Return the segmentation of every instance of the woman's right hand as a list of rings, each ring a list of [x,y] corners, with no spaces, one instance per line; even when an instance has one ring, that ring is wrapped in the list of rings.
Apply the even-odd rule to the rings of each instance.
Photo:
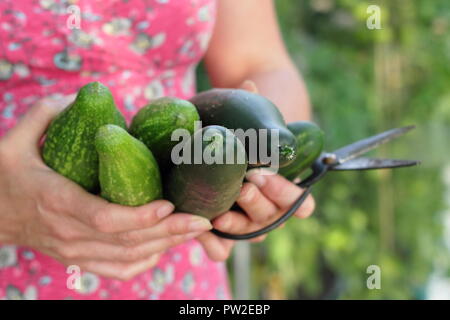
[[[139,207],[129,207],[112,204],[97,196],[88,193],[76,184],[55,172],[43,163],[40,152],[39,143],[49,123],[59,112],[73,100],[72,96],[64,99],[44,99],[31,108],[29,112],[0,141],[0,243],[22,245],[30,247],[55,258],[66,265],[78,265],[82,270],[117,279],[126,280],[154,266],[157,262],[161,253],[171,247],[193,238],[212,228],[208,220],[200,217],[187,214],[172,214],[174,207],[169,201],[158,200]]]

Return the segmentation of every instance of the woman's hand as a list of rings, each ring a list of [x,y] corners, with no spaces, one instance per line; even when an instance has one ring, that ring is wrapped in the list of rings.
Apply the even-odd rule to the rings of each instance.
[[[302,193],[302,189],[280,175],[269,174],[262,169],[255,169],[248,172],[247,177],[248,182],[244,184],[239,197],[236,203],[244,210],[246,214],[230,211],[220,216],[213,221],[214,228],[227,233],[238,234],[242,234],[252,232],[260,229],[268,225],[279,218],[289,209]],[[209,257],[214,260],[219,261],[225,260],[229,257],[234,241],[218,237],[209,232],[198,237]],[[296,211],[295,216],[299,218],[307,218],[313,213],[315,205],[314,200],[312,196],[308,196],[302,206]],[[267,234],[258,237],[251,240],[253,242],[258,242],[264,240]]]
[[[77,265],[84,271],[89,271],[103,276],[126,280],[156,265],[160,254],[169,248],[195,237],[211,228],[209,221],[203,218],[186,214],[171,215],[174,208],[170,202],[162,200],[155,201],[141,207],[128,207],[112,204],[97,196],[88,193],[76,184],[53,171],[42,162],[39,147],[39,143],[50,121],[66,106],[72,101],[73,97],[58,100],[46,99],[36,104],[21,120],[16,127],[9,131],[0,141],[0,243],[6,243],[29,246],[53,257],[66,265]]]
[[[275,175],[262,169],[255,169],[248,172],[246,177],[249,182],[244,184],[237,202],[240,207],[244,210],[246,214],[230,211],[220,216],[213,221],[214,228],[227,233],[238,234],[242,234],[256,231],[267,226],[279,218],[285,213],[300,196],[303,190],[280,175]],[[235,241],[218,237],[211,233],[207,232],[198,237],[208,255],[212,260],[221,261],[225,260],[229,257]],[[295,215],[299,218],[306,218],[310,216],[314,210],[315,204],[313,197],[309,195],[301,207],[296,211]],[[251,92],[258,93],[258,89],[253,81],[247,80],[241,84],[240,88]],[[258,242],[264,240],[267,234],[249,240],[253,242]]]

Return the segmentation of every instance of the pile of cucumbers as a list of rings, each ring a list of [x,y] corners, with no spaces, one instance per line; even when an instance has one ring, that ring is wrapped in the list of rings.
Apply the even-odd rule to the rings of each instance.
[[[74,102],[70,105],[53,120],[47,131],[42,153],[44,162],[55,171],[75,182],[89,192],[99,194],[110,202],[130,206],[139,206],[157,199],[167,199],[175,205],[177,211],[195,214],[212,219],[229,210],[238,197],[246,172],[250,168],[270,165],[261,155],[259,149],[263,145],[269,155],[276,151],[279,173],[291,180],[296,179],[321,153],[323,146],[323,132],[316,124],[304,121],[286,124],[280,112],[274,104],[260,95],[237,89],[214,89],[198,94],[189,101],[170,97],[166,97],[154,100],[139,111],[128,129],[123,116],[116,106],[110,90],[99,82],[92,82],[81,88]],[[249,129],[266,129],[269,134],[256,136],[256,150],[249,142],[248,137],[237,134]],[[278,132],[276,150],[271,150],[271,136],[271,132]]]

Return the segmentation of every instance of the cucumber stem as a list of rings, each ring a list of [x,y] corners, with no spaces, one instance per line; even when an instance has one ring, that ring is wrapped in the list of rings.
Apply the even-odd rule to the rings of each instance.
[[[290,146],[284,145],[286,146],[280,146],[279,148],[279,152],[281,156],[288,160],[292,160],[295,158],[296,154],[295,149]]]

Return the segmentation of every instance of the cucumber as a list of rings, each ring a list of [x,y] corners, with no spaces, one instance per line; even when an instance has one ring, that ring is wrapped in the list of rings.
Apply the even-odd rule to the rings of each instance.
[[[101,189],[101,196],[111,202],[123,205],[132,206],[137,206],[145,204],[154,200],[162,198],[162,187],[159,169],[156,161],[150,150],[140,141],[130,135],[127,131],[120,127],[115,125],[106,125],[99,128],[95,137],[95,146],[99,156],[99,177]]]
[[[289,166],[279,169],[279,174],[292,181],[296,179],[305,169],[309,168],[312,164],[320,155],[323,149],[324,141],[324,132],[314,123],[306,121],[299,121],[297,122],[289,123],[288,126],[289,130],[296,136],[297,142],[297,158]]]
[[[146,145],[153,153],[163,171],[168,168],[171,163],[171,150],[178,143],[175,141],[171,141],[172,132],[177,129],[187,129],[191,135],[194,131],[194,126],[195,122],[200,120],[198,113],[194,105],[188,101],[169,97],[165,97],[155,100],[140,110],[133,118],[130,128],[130,133],[137,138],[146,144]]]
[[[75,101],[57,116],[52,122],[47,130],[46,137],[43,147],[43,160],[48,166],[57,172],[78,184],[88,191],[92,192],[96,192],[99,186],[98,173],[98,156],[95,148],[94,141],[95,135],[99,127],[106,124],[114,124],[124,128],[126,127],[126,122],[119,110],[117,109],[110,91],[107,87],[98,82],[92,82],[82,87],[79,91]]]
[[[223,126],[229,129],[241,129],[245,131],[249,129],[256,129],[258,134],[260,129],[278,129],[279,137],[278,149],[279,153],[279,167],[285,166],[292,162],[295,158],[296,140],[294,135],[287,129],[286,124],[281,114],[276,106],[270,101],[263,96],[239,89],[212,89],[194,96],[190,101],[196,106],[204,126],[215,125]],[[254,153],[250,151],[250,147],[254,147],[254,144],[248,143],[244,137],[236,132],[240,140],[245,144],[248,157],[250,161],[249,166],[253,167],[264,166],[268,165],[267,161],[262,160],[258,151]],[[266,143],[269,157],[273,151],[270,147],[271,136],[269,131],[267,136],[263,137],[257,134],[256,146],[259,150],[262,142]],[[260,141],[261,137],[267,141]]]
[[[207,126],[195,132],[183,146],[183,156],[185,162],[174,166],[168,176],[165,186],[165,198],[173,203],[178,211],[199,215],[211,220],[229,210],[239,195],[247,168],[247,161],[244,146],[230,130],[220,126]],[[203,163],[195,164],[195,159],[201,152],[201,156],[206,153],[216,156],[223,163],[208,161],[201,159]],[[187,148],[192,151],[190,155],[186,156]],[[195,149],[201,151],[195,153]]]

